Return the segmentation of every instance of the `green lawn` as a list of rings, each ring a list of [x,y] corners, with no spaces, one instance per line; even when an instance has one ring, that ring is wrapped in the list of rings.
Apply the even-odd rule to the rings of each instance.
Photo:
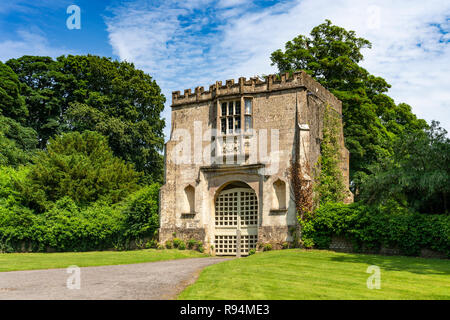
[[[126,251],[112,251],[55,253],[8,253],[0,254],[0,272],[9,271],[38,269],[65,268],[71,265],[76,265],[80,267],[110,265],[129,264],[167,260],[200,257],[206,257],[207,255],[194,251],[188,250],[179,250],[175,249],[167,250],[145,249],[146,250]]]
[[[260,253],[244,258],[232,260],[205,268],[196,283],[187,288],[180,294],[179,299],[299,299],[450,299],[450,260],[445,260],[408,257],[352,254],[315,250],[310,251],[296,249]],[[365,271],[369,265],[375,265],[381,268],[381,289],[368,289],[366,282],[370,274]]]

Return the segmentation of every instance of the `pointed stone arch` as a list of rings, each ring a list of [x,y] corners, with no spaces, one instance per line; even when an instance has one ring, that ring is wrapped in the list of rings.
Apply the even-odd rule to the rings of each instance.
[[[190,184],[184,188],[184,201],[182,211],[182,213],[194,214],[195,212],[195,187],[194,187]]]
[[[287,201],[286,192],[286,183],[282,180],[278,178],[273,182],[272,189],[272,209],[275,210],[283,210],[287,208],[287,206],[286,199]]]

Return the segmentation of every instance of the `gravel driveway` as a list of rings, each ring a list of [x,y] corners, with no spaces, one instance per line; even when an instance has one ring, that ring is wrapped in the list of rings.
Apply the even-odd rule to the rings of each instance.
[[[27,271],[0,272],[0,300],[9,299],[131,299],[149,299],[153,300],[166,299],[172,299],[187,286],[193,283],[202,269],[207,266],[227,260],[227,258],[192,258],[157,262],[110,266],[84,267],[80,268],[80,289],[68,289],[66,282],[73,274],[68,274],[66,269],[31,270]]]

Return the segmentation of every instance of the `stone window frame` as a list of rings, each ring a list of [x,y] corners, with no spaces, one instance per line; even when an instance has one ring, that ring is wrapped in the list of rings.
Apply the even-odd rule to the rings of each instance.
[[[254,100],[252,96],[241,96],[241,97],[217,99],[217,128],[218,136],[226,137],[229,136],[249,136],[253,135],[254,123]],[[249,114],[246,111],[246,101],[250,101],[251,110]],[[250,126],[249,130],[245,130],[246,122],[247,117],[250,119]],[[230,103],[233,103],[233,114],[229,114],[229,107]],[[233,119],[233,127],[231,132],[229,126],[229,119]],[[239,115],[236,111],[236,102],[240,103]],[[238,115],[240,124],[237,132],[236,119]],[[225,126],[226,130],[224,134],[223,130],[223,120],[225,120]],[[226,110],[223,114],[223,108],[226,103]]]

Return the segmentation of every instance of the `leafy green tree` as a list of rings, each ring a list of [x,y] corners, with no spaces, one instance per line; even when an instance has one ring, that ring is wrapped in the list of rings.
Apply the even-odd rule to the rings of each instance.
[[[7,63],[17,74],[22,84],[21,91],[27,102],[29,113],[27,124],[38,132],[40,148],[44,148],[49,138],[60,133],[70,131],[97,131],[108,138],[109,144],[115,155],[133,164],[138,171],[143,171],[148,180],[161,180],[163,167],[161,153],[164,141],[162,132],[166,122],[159,117],[164,107],[165,98],[156,82],[147,74],[135,68],[132,63],[115,61],[109,58],[94,56],[69,56],[58,57],[56,61],[48,57],[25,56],[18,59],[11,59]]]
[[[449,213],[450,181],[450,141],[445,130],[439,126],[438,122],[433,121],[431,127],[425,131],[405,133],[397,137],[394,146],[395,151],[392,157],[386,158],[370,167],[371,171],[369,175],[364,175],[361,187],[361,198],[368,203],[386,203],[393,199],[405,206],[424,213]]]
[[[46,143],[51,136],[61,132],[60,123],[60,118],[64,111],[63,108],[63,98],[61,85],[67,81],[62,81],[63,78],[71,78],[70,76],[66,76],[58,70],[58,65],[51,57],[25,56],[18,59],[11,59],[5,63],[16,73],[21,84],[20,88],[21,94],[25,99],[28,110],[28,114],[24,125],[31,127],[37,132],[39,145],[41,149],[45,148]]]
[[[28,115],[28,110],[25,104],[25,100],[20,94],[21,84],[18,77],[10,67],[0,61],[0,165],[8,165],[15,166],[26,163],[29,159],[29,154],[36,146],[36,139],[34,130],[22,126]]]
[[[77,132],[67,133],[50,139],[46,150],[38,153],[35,160],[35,164],[31,167],[26,183],[21,186],[24,196],[28,200],[31,207],[41,212],[52,207],[53,202],[66,196],[74,200],[77,205],[84,206],[99,200],[103,200],[115,203],[121,200],[129,194],[138,189],[138,181],[141,175],[134,170],[133,166],[114,156],[108,145],[106,138],[95,132],[86,131],[81,134]]]
[[[280,73],[304,70],[318,81],[343,102],[344,133],[346,140],[346,145],[350,152],[350,177],[356,190],[358,189],[361,174],[369,172],[368,166],[393,153],[393,140],[396,135],[406,131],[420,131],[427,127],[426,122],[416,117],[411,111],[410,105],[402,104],[396,105],[393,100],[385,94],[391,86],[383,78],[372,75],[358,64],[364,59],[360,49],[371,48],[371,43],[367,40],[356,36],[355,31],[348,31],[343,28],[332,25],[331,21],[327,21],[312,29],[309,37],[301,35],[286,43],[284,52],[279,49],[272,53],[271,57],[272,65],[276,65]]]
[[[36,149],[37,141],[36,133],[32,128],[24,127],[17,122],[10,118],[0,116],[0,165],[6,165],[16,167],[21,164],[25,164],[29,163]]]
[[[21,85],[19,81],[18,77],[11,68],[0,61],[0,115],[13,118],[22,123],[25,121],[25,117],[29,114],[25,103],[25,99],[20,95],[20,91]]]

